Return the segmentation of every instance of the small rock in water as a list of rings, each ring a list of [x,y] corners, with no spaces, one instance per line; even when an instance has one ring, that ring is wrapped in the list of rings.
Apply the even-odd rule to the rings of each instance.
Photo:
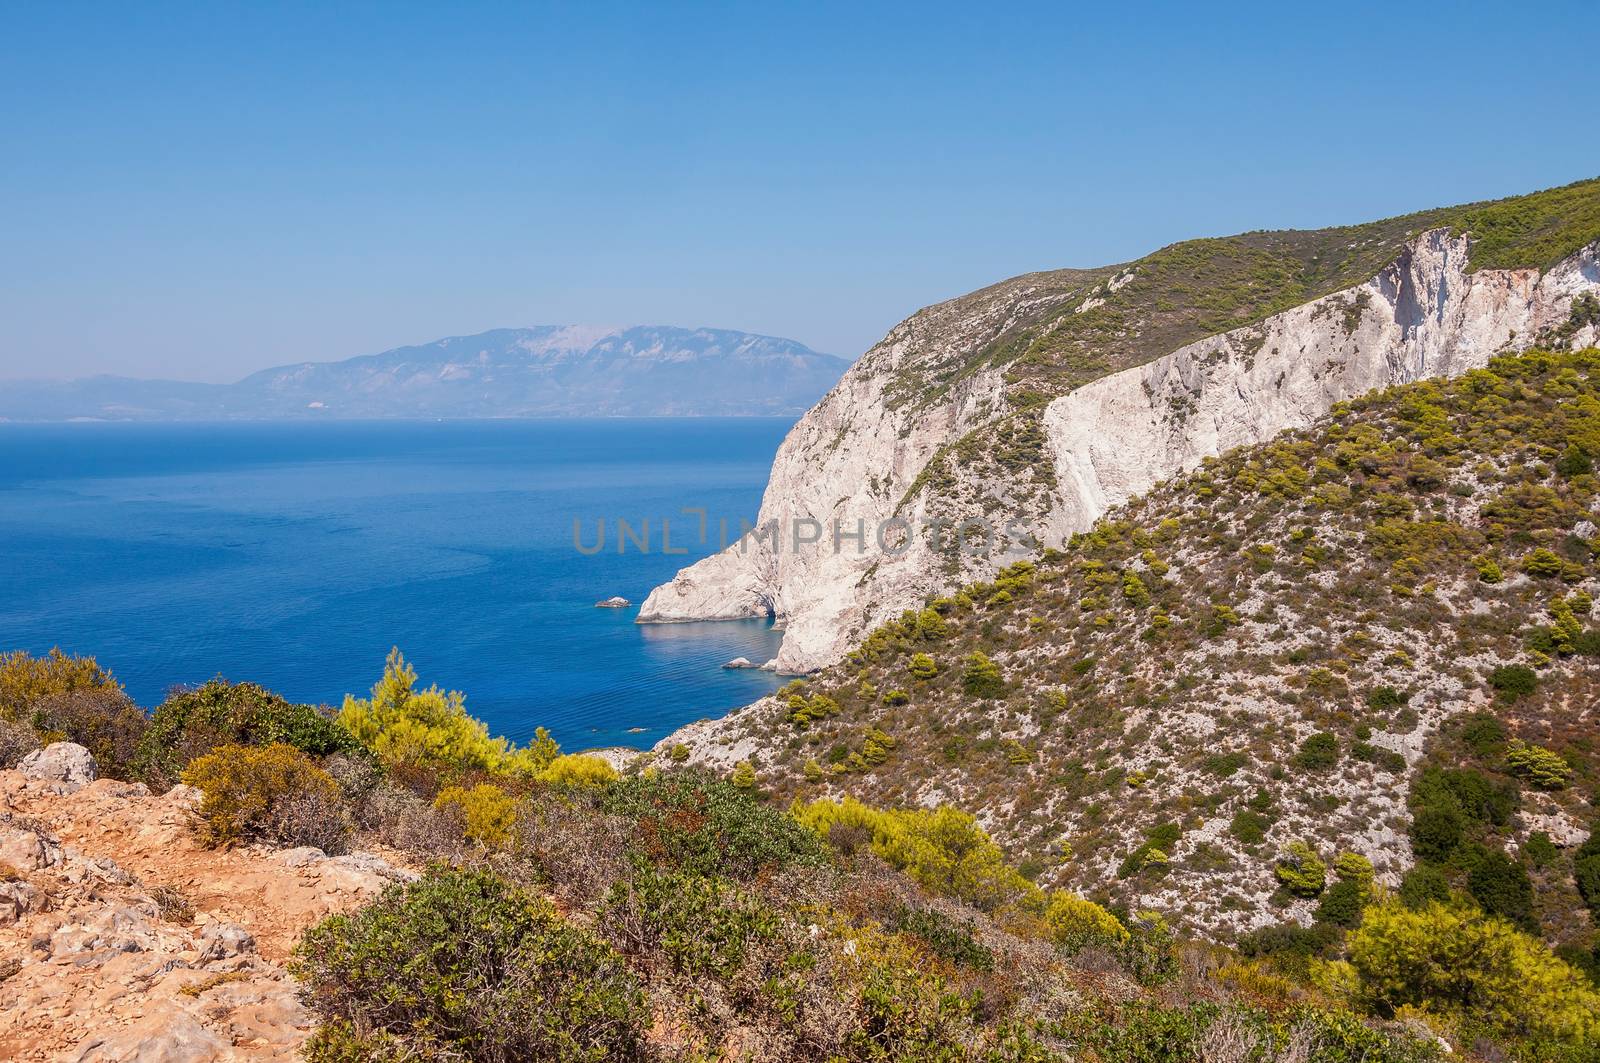
[[[749,669],[757,667],[747,658],[741,656],[733,659],[725,663],[721,668],[728,669]]]
[[[621,596],[614,596],[594,603],[596,608],[626,608],[632,605],[631,601]]]

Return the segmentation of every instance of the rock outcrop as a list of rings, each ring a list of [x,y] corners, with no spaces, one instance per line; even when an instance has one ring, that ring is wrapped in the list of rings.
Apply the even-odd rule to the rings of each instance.
[[[754,535],[687,568],[648,596],[638,618],[644,623],[774,615],[786,629],[776,669],[801,674],[834,662],[873,625],[935,594],[1089,527],[1102,513],[1207,457],[1310,422],[1338,401],[1380,387],[1482,367],[1494,354],[1543,342],[1579,346],[1596,341],[1593,322],[1561,332],[1578,294],[1600,292],[1600,244],[1592,244],[1548,269],[1470,269],[1470,238],[1438,227],[1409,237],[1388,265],[1362,282],[1088,382],[1034,407],[1033,446],[1010,446],[1017,458],[997,464],[1015,395],[1016,365],[996,356],[1013,327],[1070,289],[1068,314],[1089,313],[1114,293],[1143,284],[1141,264],[1078,275],[1030,275],[921,312],[901,324],[862,358],[786,438],[774,463]],[[997,533],[988,553],[963,554],[947,533],[939,543],[925,529],[942,520],[950,528],[972,517]],[[905,398],[906,375],[927,364],[967,366],[959,375],[942,369],[917,402]],[[894,552],[905,526],[914,530],[908,548]]]
[[[76,787],[97,780],[97,766],[93,756],[84,746],[69,742],[56,742],[29,754],[21,760],[17,767],[22,774],[31,779],[57,783],[67,787]]]
[[[314,1025],[283,965],[300,931],[329,914],[353,908],[407,873],[368,853],[328,859],[318,850],[204,849],[195,841],[195,792],[184,786],[154,797],[143,785],[81,778],[81,757],[44,758],[75,769],[33,778],[20,771],[0,771],[0,1058],[22,1061],[69,1060],[75,1063],[199,1063],[211,1060],[294,1060]]]

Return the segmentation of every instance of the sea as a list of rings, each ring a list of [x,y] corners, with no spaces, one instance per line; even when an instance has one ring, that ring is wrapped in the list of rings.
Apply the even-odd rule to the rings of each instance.
[[[334,706],[371,690],[393,646],[417,667],[421,684],[462,691],[469,712],[518,742],[544,725],[568,751],[619,745],[645,748],[684,723],[726,712],[768,693],[778,682],[769,673],[720,667],[740,655],[758,663],[774,657],[781,636],[766,619],[663,625],[636,625],[637,608],[652,587],[718,547],[723,520],[736,538],[741,520],[753,523],[774,455],[791,419],[743,418],[432,422],[0,425],[0,649],[94,655],[147,708],[173,689],[219,677],[257,682],[295,701]],[[628,608],[595,608],[612,595],[631,600]]]

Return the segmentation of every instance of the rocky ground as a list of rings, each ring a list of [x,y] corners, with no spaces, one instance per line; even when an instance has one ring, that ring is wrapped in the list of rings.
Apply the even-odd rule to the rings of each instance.
[[[0,776],[0,1058],[22,1061],[188,1063],[195,1060],[291,1060],[313,1025],[284,966],[299,932],[328,915],[359,905],[406,872],[367,852],[329,858],[317,849],[204,848],[195,831],[198,792],[183,786],[155,796],[142,785],[93,779],[92,761],[78,748],[59,743]]]

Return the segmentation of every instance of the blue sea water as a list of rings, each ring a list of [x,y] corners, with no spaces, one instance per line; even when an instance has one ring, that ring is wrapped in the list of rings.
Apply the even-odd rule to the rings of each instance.
[[[773,455],[790,422],[774,419],[203,425],[0,425],[0,648],[94,654],[148,708],[171,687],[219,676],[261,683],[296,701],[333,704],[372,687],[391,646],[399,646],[428,682],[465,692],[468,709],[498,733],[520,740],[546,725],[566,749],[622,744],[644,747],[683,723],[743,705],[774,688],[768,673],[720,669],[732,656],[769,660],[780,639],[767,620],[636,626],[637,602],[682,565],[716,550],[718,519],[754,521]],[[617,519],[651,524],[651,552],[617,551]],[[607,526],[605,550],[587,557],[574,547],[574,518],[592,548],[598,521]],[[705,507],[711,523],[707,544],[698,542],[699,519],[681,508]],[[633,600],[634,609],[596,609],[593,603],[616,594]],[[671,522],[675,556],[660,552],[662,518]]]

